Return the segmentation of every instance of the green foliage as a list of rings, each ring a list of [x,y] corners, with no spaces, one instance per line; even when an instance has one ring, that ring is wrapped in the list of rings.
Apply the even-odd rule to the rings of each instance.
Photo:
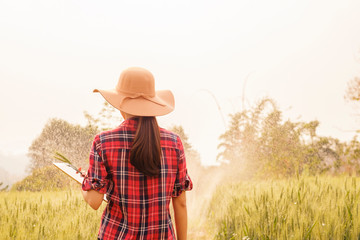
[[[344,97],[346,100],[355,102],[359,102],[360,100],[360,79],[359,77],[355,77],[355,78],[348,82],[346,90]]]
[[[246,178],[251,177],[288,177],[305,173],[313,175],[325,172],[350,172],[349,168],[353,172],[359,173],[360,165],[360,145],[355,139],[349,143],[341,143],[339,140],[328,137],[321,137],[316,134],[316,130],[319,125],[319,121],[301,122],[283,121],[281,113],[272,99],[262,99],[254,108],[231,115],[231,120],[230,125],[226,132],[220,136],[220,141],[219,148],[222,150],[217,158],[228,164],[229,172],[234,177],[242,176]],[[349,167],[344,169],[345,164]]]
[[[40,191],[61,190],[75,185],[70,178],[60,171],[54,166],[47,166],[45,167],[33,170],[32,174],[28,176],[22,180],[18,182],[13,185],[11,190],[16,191],[28,191],[35,192]]]
[[[32,174],[14,186],[13,189],[31,191],[39,191],[45,189],[50,189],[53,187],[56,189],[61,189],[69,183],[68,177],[63,178],[58,170],[53,168],[51,165],[55,158],[62,161],[69,161],[63,155],[70,156],[73,165],[86,169],[89,153],[94,136],[101,130],[109,129],[110,124],[114,124],[114,120],[117,119],[119,125],[121,118],[115,115],[120,113],[106,102],[99,114],[99,118],[96,118],[85,112],[85,116],[89,124],[83,127],[77,124],[72,124],[64,120],[54,118],[49,120],[44,127],[40,135],[32,143],[29,149],[28,154],[31,163],[29,170]]]
[[[182,126],[178,125],[173,125],[169,130],[179,135],[180,138],[182,142],[184,149],[185,152],[188,152],[193,151],[192,145],[190,144],[189,139]]]
[[[199,153],[194,149],[189,141],[189,139],[182,126],[176,125],[172,127],[169,130],[179,135],[183,145],[186,157],[190,165],[196,165],[200,166],[201,165]]]
[[[74,165],[79,167],[86,165],[93,138],[98,131],[96,127],[88,126],[82,127],[82,126],[69,123],[67,121],[59,119],[50,119],[43,129],[41,134],[32,143],[29,149],[28,155],[30,158],[31,164],[30,168],[33,170],[48,166],[54,161],[53,157],[55,152],[60,152],[65,155],[70,156]]]
[[[199,184],[201,186],[207,178],[203,175],[207,175],[206,169],[201,165],[200,156],[199,154],[192,146],[187,135],[184,130],[182,126],[174,126],[169,129],[169,130],[177,134],[178,134],[182,141],[186,158],[186,161],[188,172],[195,186],[193,190],[197,194],[199,194],[203,189],[199,188]]]
[[[245,181],[218,187],[214,194],[209,206],[207,226],[214,230],[212,234],[217,239],[343,239],[357,239],[360,234],[359,190],[360,178],[339,176],[340,177],[304,177],[270,181]]]
[[[355,136],[348,144],[339,144],[338,148],[339,148],[341,155],[340,154],[339,167],[340,171],[348,173],[351,175],[360,175],[360,143]]]
[[[120,111],[115,108],[106,101],[105,101],[102,108],[99,113],[95,116],[90,115],[87,111],[84,111],[84,115],[88,122],[88,126],[91,126],[97,128],[101,131],[112,129],[116,127],[121,123],[123,119],[120,113]]]

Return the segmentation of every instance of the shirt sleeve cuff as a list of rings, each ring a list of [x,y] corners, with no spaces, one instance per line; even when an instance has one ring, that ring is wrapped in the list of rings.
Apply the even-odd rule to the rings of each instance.
[[[108,185],[108,180],[102,180],[95,178],[93,178],[86,176],[83,181],[82,186],[82,190],[86,191],[93,190],[100,192],[98,193],[106,194]]]
[[[188,174],[186,174],[184,181],[181,183],[175,183],[172,195],[172,197],[177,197],[184,191],[188,191],[192,190],[193,186],[193,184]]]

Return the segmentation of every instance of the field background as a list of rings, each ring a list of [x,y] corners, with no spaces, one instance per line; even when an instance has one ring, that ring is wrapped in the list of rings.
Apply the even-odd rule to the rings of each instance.
[[[332,177],[328,176],[320,177],[303,177],[280,180],[243,182],[223,184],[217,187],[212,197],[207,199],[188,193],[189,223],[189,239],[312,239],[360,239],[360,219],[359,210],[360,178],[345,176]],[[105,204],[97,211],[92,210],[83,200],[80,191],[70,190],[69,191],[47,192],[0,192],[0,233],[1,239],[96,239],[101,217]]]

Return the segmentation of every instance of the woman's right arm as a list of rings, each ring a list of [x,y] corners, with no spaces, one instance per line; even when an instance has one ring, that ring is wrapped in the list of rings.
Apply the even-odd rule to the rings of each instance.
[[[186,192],[184,191],[177,197],[173,197],[172,199],[174,211],[175,218],[175,222],[177,235],[177,239],[180,240],[186,240],[187,238],[187,215],[186,196]]]

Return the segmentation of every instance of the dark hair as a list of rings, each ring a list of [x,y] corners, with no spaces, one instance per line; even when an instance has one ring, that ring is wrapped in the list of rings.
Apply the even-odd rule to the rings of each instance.
[[[159,127],[155,117],[138,117],[139,121],[132,148],[130,152],[130,161],[133,166],[141,172],[146,175],[151,176],[155,176],[160,174],[161,163],[160,162],[161,155],[160,134]]]

